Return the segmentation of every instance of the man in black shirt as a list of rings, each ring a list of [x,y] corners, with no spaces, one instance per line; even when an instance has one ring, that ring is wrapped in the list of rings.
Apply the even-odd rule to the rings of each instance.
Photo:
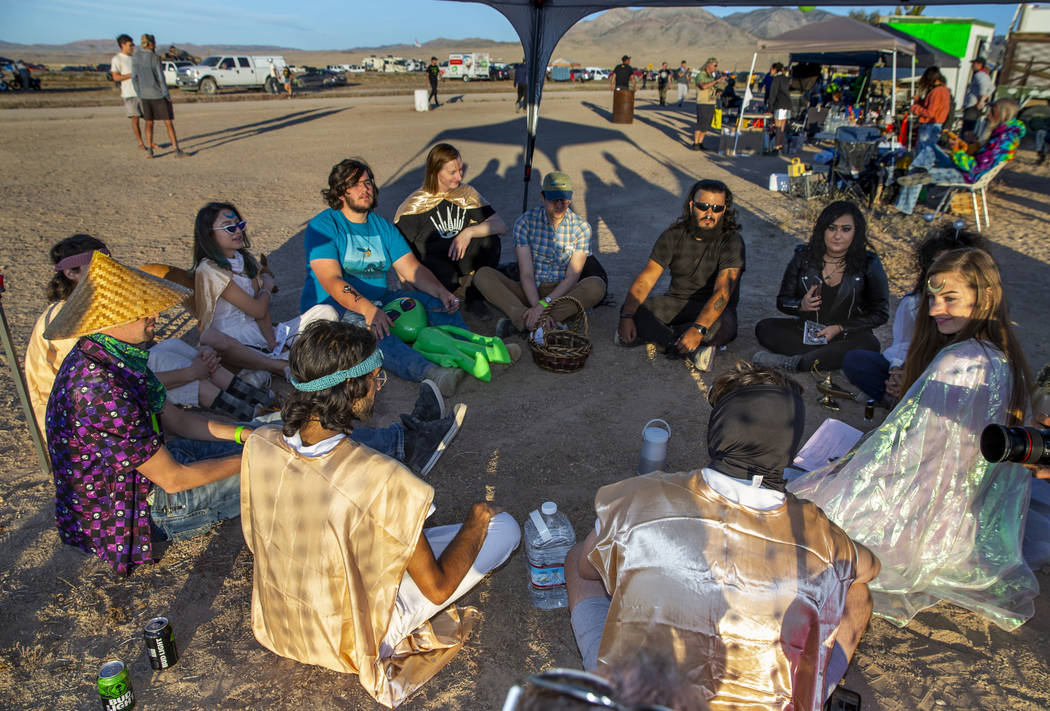
[[[737,334],[736,306],[738,300],[737,285],[745,267],[745,250],[732,204],[732,193],[724,183],[714,180],[701,180],[692,186],[680,218],[659,236],[653,248],[648,262],[631,286],[621,311],[616,344],[629,346],[650,343],[663,347],[668,354],[687,358],[700,371],[709,370],[715,349],[733,340]],[[666,294],[649,296],[665,268],[670,270],[670,287]]]
[[[620,64],[615,67],[611,76],[611,87],[614,91],[625,90],[634,90],[636,85],[634,77],[634,69],[630,65],[630,55],[624,55]]]
[[[437,58],[433,55],[430,60],[430,64],[427,68],[426,73],[430,88],[430,92],[428,98],[428,106],[431,99],[433,99],[435,109],[440,106],[437,95],[438,80],[440,75],[440,69]]]

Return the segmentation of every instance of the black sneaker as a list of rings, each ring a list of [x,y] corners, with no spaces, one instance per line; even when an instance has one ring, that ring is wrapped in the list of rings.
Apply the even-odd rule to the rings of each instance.
[[[422,476],[426,476],[437,462],[458,432],[463,421],[467,407],[462,403],[458,403],[452,407],[452,413],[446,417],[432,422],[421,423],[418,428],[406,428],[404,444],[405,452],[405,465]]]
[[[445,399],[442,395],[438,386],[433,380],[425,379],[420,384],[417,399],[411,415],[420,422],[429,422],[439,420],[448,415]]]

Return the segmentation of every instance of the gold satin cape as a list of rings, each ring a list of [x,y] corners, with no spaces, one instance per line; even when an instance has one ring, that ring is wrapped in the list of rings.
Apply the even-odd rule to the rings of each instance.
[[[820,711],[823,700],[824,679],[848,587],[856,577],[856,549],[849,537],[812,504],[790,495],[779,508],[760,512],[729,501],[706,485],[700,470],[635,477],[600,488],[594,500],[601,530],[590,558],[611,594],[611,605],[603,632],[598,659],[600,668],[635,658],[639,649],[651,650],[675,661],[713,711]]]
[[[393,223],[396,224],[403,215],[419,214],[427,212],[446,200],[466,210],[477,208],[489,203],[472,187],[468,185],[461,185],[445,193],[430,193],[421,188],[413,192],[400,204],[395,213]]]
[[[79,339],[77,338],[50,340],[43,338],[44,331],[61,309],[65,301],[58,301],[49,305],[37,320],[30,335],[25,357],[25,375],[28,389],[28,393],[40,433],[46,439],[45,416],[47,403],[57,372],[65,358]]]
[[[304,457],[287,445],[277,427],[262,427],[246,439],[241,470],[241,518],[244,537],[254,556],[252,627],[258,642],[278,655],[341,672],[357,674],[364,689],[385,707],[395,708],[450,661],[470,633],[479,613],[473,608],[447,608],[400,642],[390,658],[380,659],[380,646],[391,618],[398,587],[418,541],[433,498],[433,489],[397,462],[345,437],[330,453],[316,458]]]

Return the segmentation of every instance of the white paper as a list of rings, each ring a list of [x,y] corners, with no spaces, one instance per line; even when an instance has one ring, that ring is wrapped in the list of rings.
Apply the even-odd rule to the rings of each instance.
[[[855,445],[863,435],[861,431],[841,421],[829,417],[818,428],[798,453],[793,462],[794,466],[806,471],[811,471],[827,464],[847,454]]]

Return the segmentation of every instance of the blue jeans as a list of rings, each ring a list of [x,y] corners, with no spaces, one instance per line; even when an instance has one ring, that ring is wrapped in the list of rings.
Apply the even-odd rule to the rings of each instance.
[[[882,401],[885,396],[885,382],[889,375],[890,363],[881,353],[865,350],[851,350],[843,357],[842,369],[849,380],[869,396],[877,401]]]
[[[934,146],[932,150],[933,156],[933,163],[928,166],[930,182],[934,183],[943,182],[952,182],[960,180],[963,173],[956,168],[950,156],[938,147]],[[908,215],[912,214],[924,186],[920,185],[902,186],[895,207],[901,212]]]
[[[153,502],[150,508],[151,519],[158,539],[175,541],[182,540],[201,534],[217,523],[240,515],[240,477],[238,473],[215,482],[172,494],[167,493],[159,486],[153,486]],[[180,464],[189,464],[198,461],[240,454],[242,446],[232,442],[211,442],[174,438],[166,440],[166,446],[173,459]]]
[[[403,379],[414,382],[421,382],[426,376],[427,371],[436,365],[391,333],[378,341],[384,356],[383,367]],[[385,292],[378,301],[384,305],[397,298],[409,297],[414,299],[427,310],[428,325],[451,325],[466,329],[467,325],[459,312],[451,314],[444,312],[442,303],[436,298],[418,291],[397,290]],[[363,316],[353,311],[347,310],[342,317],[343,322],[367,328],[367,322]]]
[[[350,439],[403,463],[405,459],[404,444],[404,428],[397,422],[385,428],[377,429],[359,428],[355,427],[350,435]]]
[[[935,164],[935,150],[941,134],[942,124],[938,123],[924,123],[918,125],[916,146],[914,159],[910,165],[915,168],[919,167],[930,168]]]

